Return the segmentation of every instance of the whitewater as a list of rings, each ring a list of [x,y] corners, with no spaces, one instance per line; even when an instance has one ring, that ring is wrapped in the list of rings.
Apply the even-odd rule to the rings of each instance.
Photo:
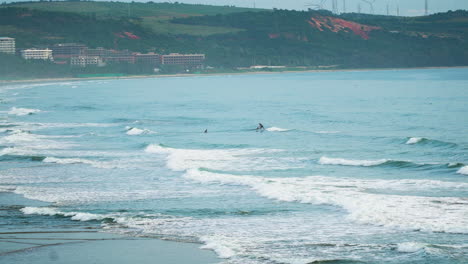
[[[198,244],[201,250],[212,250],[224,264],[309,263],[468,263],[468,87],[468,69],[427,69],[425,70],[304,73],[85,81],[0,86],[0,192],[14,193],[32,201],[30,206],[15,208],[10,229],[15,230],[25,216],[38,226],[94,226],[101,232],[158,238]],[[259,122],[265,125],[265,130],[255,130]]]

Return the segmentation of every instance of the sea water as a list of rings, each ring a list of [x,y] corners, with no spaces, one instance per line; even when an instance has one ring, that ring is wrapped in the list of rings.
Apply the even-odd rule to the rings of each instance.
[[[223,263],[311,263],[325,261],[338,263],[468,263],[468,69],[432,69],[428,70],[405,70],[298,73],[259,75],[238,75],[106,80],[7,85],[0,87],[0,191],[12,192],[45,204],[16,209],[9,221],[11,230],[24,217],[32,218],[38,226],[96,225],[101,231],[198,243],[201,248],[215,251]],[[255,130],[260,122],[267,129]]]

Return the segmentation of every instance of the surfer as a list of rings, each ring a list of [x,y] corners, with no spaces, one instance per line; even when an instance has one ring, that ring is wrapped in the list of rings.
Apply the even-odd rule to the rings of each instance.
[[[205,129],[204,133],[208,133],[208,131],[209,130]]]
[[[259,123],[257,129],[256,127],[256,131],[260,131],[258,130],[263,131],[265,129],[263,125],[264,124]]]

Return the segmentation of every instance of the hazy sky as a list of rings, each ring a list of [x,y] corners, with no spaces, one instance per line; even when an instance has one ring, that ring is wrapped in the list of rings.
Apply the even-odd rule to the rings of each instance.
[[[307,9],[307,4],[319,3],[323,0],[176,0],[179,2],[200,4],[223,5],[232,5],[246,7],[254,7],[254,3],[257,8],[270,8],[293,9]],[[375,1],[374,6],[374,14],[386,14],[387,10],[387,5],[389,6],[390,14],[396,14],[397,6],[399,6],[400,12],[401,15],[414,16],[424,14],[424,4],[425,0],[367,0],[369,2]],[[450,10],[464,9],[468,11],[468,0],[429,0],[429,13],[443,12]],[[365,0],[337,0],[341,12],[343,9],[343,3],[345,3],[347,12],[356,12],[360,4],[362,12],[370,13],[370,7]],[[332,4],[332,0],[325,0],[325,9],[331,9]],[[177,2],[173,0],[153,0],[153,2]],[[133,0],[136,2],[147,2],[147,0]],[[5,0],[8,2],[13,2],[10,0]],[[131,1],[129,0],[120,0],[123,1]]]
[[[307,9],[306,5],[308,4],[321,2],[323,0],[178,0],[179,2],[192,3],[244,6],[253,7],[254,3],[256,7],[267,8],[298,9]],[[387,6],[388,4],[389,6],[390,13],[396,13],[397,5],[400,7],[400,14],[405,15],[420,15],[424,14],[424,0],[375,0],[374,7],[374,13],[386,14]],[[468,0],[429,0],[429,9],[430,13],[440,12],[450,10],[464,9],[468,10]],[[362,12],[370,13],[370,6],[365,1],[359,0],[345,0],[346,8],[347,12],[357,12],[359,2],[360,3]],[[331,9],[332,5],[332,0],[326,0],[325,5],[326,8]],[[339,9],[343,11],[343,0],[338,0]],[[168,2],[166,1],[153,1],[156,2]]]

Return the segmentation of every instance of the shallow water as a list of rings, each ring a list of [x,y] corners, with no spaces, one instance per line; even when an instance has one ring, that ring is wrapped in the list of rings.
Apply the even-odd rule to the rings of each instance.
[[[34,216],[39,225],[71,222],[100,225],[103,231],[156,237],[200,243],[202,248],[214,250],[225,263],[308,263],[326,260],[350,263],[467,263],[468,257],[468,69],[307,73],[90,81],[0,86],[0,190],[13,192],[51,205],[20,208],[11,218],[21,215]],[[261,132],[254,131],[260,121],[267,129]]]

